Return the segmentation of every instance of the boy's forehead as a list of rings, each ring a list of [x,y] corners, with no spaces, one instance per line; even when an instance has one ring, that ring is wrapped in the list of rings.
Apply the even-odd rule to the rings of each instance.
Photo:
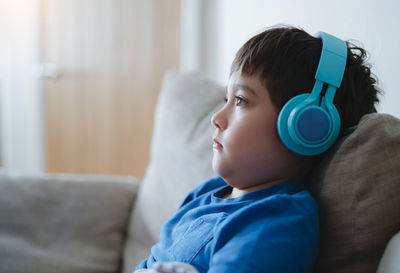
[[[258,95],[256,94],[261,91],[265,91],[265,87],[262,84],[258,75],[243,75],[239,73],[233,73],[229,79],[229,80],[226,92],[240,90],[245,91],[254,95]]]
[[[231,88],[233,89],[231,90],[239,90],[247,92],[255,96],[257,96],[257,92],[250,86],[246,84],[242,84],[238,83],[237,84],[233,84]],[[225,91],[228,92],[228,90]]]

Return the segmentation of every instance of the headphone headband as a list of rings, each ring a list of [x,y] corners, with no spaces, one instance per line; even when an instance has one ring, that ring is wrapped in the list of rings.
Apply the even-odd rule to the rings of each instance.
[[[346,64],[347,52],[347,47],[346,42],[331,35],[324,32],[319,32],[314,36],[321,39],[323,44],[320,58],[318,68],[316,73],[315,78],[316,79],[333,86],[337,88],[340,87]]]

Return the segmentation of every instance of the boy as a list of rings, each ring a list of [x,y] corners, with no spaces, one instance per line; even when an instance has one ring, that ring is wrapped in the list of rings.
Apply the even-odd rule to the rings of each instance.
[[[175,215],[163,225],[160,240],[152,249],[151,256],[136,267],[137,272],[207,272],[212,273],[239,272],[311,272],[317,255],[319,234],[317,204],[307,190],[305,179],[317,160],[316,155],[321,154],[351,127],[356,125],[364,114],[375,112],[378,91],[369,68],[365,63],[365,51],[325,34],[318,38],[311,36],[302,30],[290,27],[277,27],[265,31],[255,36],[243,45],[233,61],[227,90],[226,105],[212,117],[212,123],[215,127],[213,168],[219,176],[211,179],[196,188],[188,195]],[[320,68],[325,65],[330,69],[337,65],[338,69],[327,76]],[[336,110],[330,103],[333,98],[340,120],[337,129]],[[292,105],[299,95],[313,90],[311,95],[300,96],[301,100]],[[297,133],[299,139],[287,140]],[[320,79],[329,87],[323,89]],[[314,119],[310,129],[307,122]],[[293,121],[297,126],[284,124]],[[289,114],[284,113],[289,106]]]

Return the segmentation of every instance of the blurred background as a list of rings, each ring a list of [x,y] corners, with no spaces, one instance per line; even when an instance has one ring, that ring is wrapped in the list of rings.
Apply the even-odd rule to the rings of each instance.
[[[331,1],[307,0],[59,0],[0,0],[0,166],[9,171],[134,175],[142,177],[149,160],[149,148],[153,123],[153,114],[164,73],[169,70],[198,71],[223,84],[228,80],[229,68],[235,53],[246,40],[266,27],[282,23],[304,28],[309,34],[322,30],[344,39],[352,39],[368,50],[374,73],[379,77],[379,86],[385,92],[378,110],[400,118],[400,94],[397,87],[397,66],[400,62],[400,15],[400,2],[393,0],[343,0]]]

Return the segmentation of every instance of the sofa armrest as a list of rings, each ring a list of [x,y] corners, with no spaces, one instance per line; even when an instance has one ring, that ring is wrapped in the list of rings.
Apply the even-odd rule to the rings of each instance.
[[[118,272],[120,265],[121,253],[125,238],[126,229],[134,200],[138,189],[139,179],[132,177],[77,175],[54,174],[32,175],[12,175],[2,172],[0,176],[0,272]]]

